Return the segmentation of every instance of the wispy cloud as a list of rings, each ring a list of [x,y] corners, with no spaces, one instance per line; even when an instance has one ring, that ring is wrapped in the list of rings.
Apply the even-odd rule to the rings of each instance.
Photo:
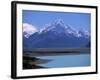
[[[39,31],[38,30],[36,27],[37,26],[34,26],[28,23],[23,23],[23,32],[28,33],[24,36],[28,37],[32,34]]]

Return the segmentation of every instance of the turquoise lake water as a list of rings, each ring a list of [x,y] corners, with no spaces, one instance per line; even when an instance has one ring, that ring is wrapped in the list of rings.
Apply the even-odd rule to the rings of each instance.
[[[84,53],[80,54],[82,53],[78,54],[74,54],[73,52],[73,55],[67,55],[53,56],[46,56],[36,57],[39,58],[43,59],[52,60],[50,62],[43,64],[37,64],[40,66],[52,68],[66,67],[77,67],[90,66],[91,64],[91,55],[88,53]]]

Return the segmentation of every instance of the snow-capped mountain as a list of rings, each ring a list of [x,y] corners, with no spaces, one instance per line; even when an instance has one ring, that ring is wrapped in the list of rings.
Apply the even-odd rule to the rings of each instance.
[[[55,32],[59,33],[64,32],[65,32],[66,28],[66,27],[63,22],[63,21],[59,19],[59,20],[56,21],[52,24],[48,24],[48,26],[43,29],[42,32],[52,31]]]
[[[45,25],[47,26],[45,27],[42,29],[41,28],[40,34],[45,33],[51,31],[58,34],[61,33],[65,33],[67,35],[73,34],[74,36],[79,37],[84,36],[82,35],[89,37],[89,32],[82,30],[78,30],[80,31],[76,30],[69,25],[68,24],[66,25],[63,20],[59,19],[57,20],[52,24]]]
[[[59,19],[54,22],[54,23],[46,25],[46,27],[45,27],[39,31],[38,30],[30,35],[31,36],[27,37],[27,40],[25,37],[27,36],[24,36],[23,43],[24,47],[27,48],[59,48],[74,47],[87,47],[87,46],[90,42],[90,37],[89,32],[87,32],[83,30],[76,30],[69,25],[64,23],[64,21],[60,19]]]

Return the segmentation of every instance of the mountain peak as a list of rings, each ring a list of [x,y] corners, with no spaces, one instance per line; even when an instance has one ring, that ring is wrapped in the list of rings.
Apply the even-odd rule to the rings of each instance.
[[[51,31],[60,33],[65,31],[66,27],[63,20],[62,19],[58,19],[56,20],[55,21],[55,22],[45,26],[44,28],[40,30],[40,34],[42,32],[46,32]]]
[[[64,24],[64,21],[61,19],[57,19],[56,21],[55,19],[55,24]]]

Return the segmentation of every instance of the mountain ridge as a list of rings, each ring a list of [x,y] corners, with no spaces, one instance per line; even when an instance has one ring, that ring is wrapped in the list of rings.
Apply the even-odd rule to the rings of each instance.
[[[70,26],[65,24],[63,20],[60,19],[54,22],[55,23],[50,24],[46,27],[40,31],[36,32],[32,34],[26,39],[25,38],[24,34],[23,36],[25,40],[23,40],[23,44],[25,48],[59,48],[74,47],[87,47],[87,45],[90,41],[90,36],[88,31],[87,33],[83,30],[76,30],[74,29]]]

